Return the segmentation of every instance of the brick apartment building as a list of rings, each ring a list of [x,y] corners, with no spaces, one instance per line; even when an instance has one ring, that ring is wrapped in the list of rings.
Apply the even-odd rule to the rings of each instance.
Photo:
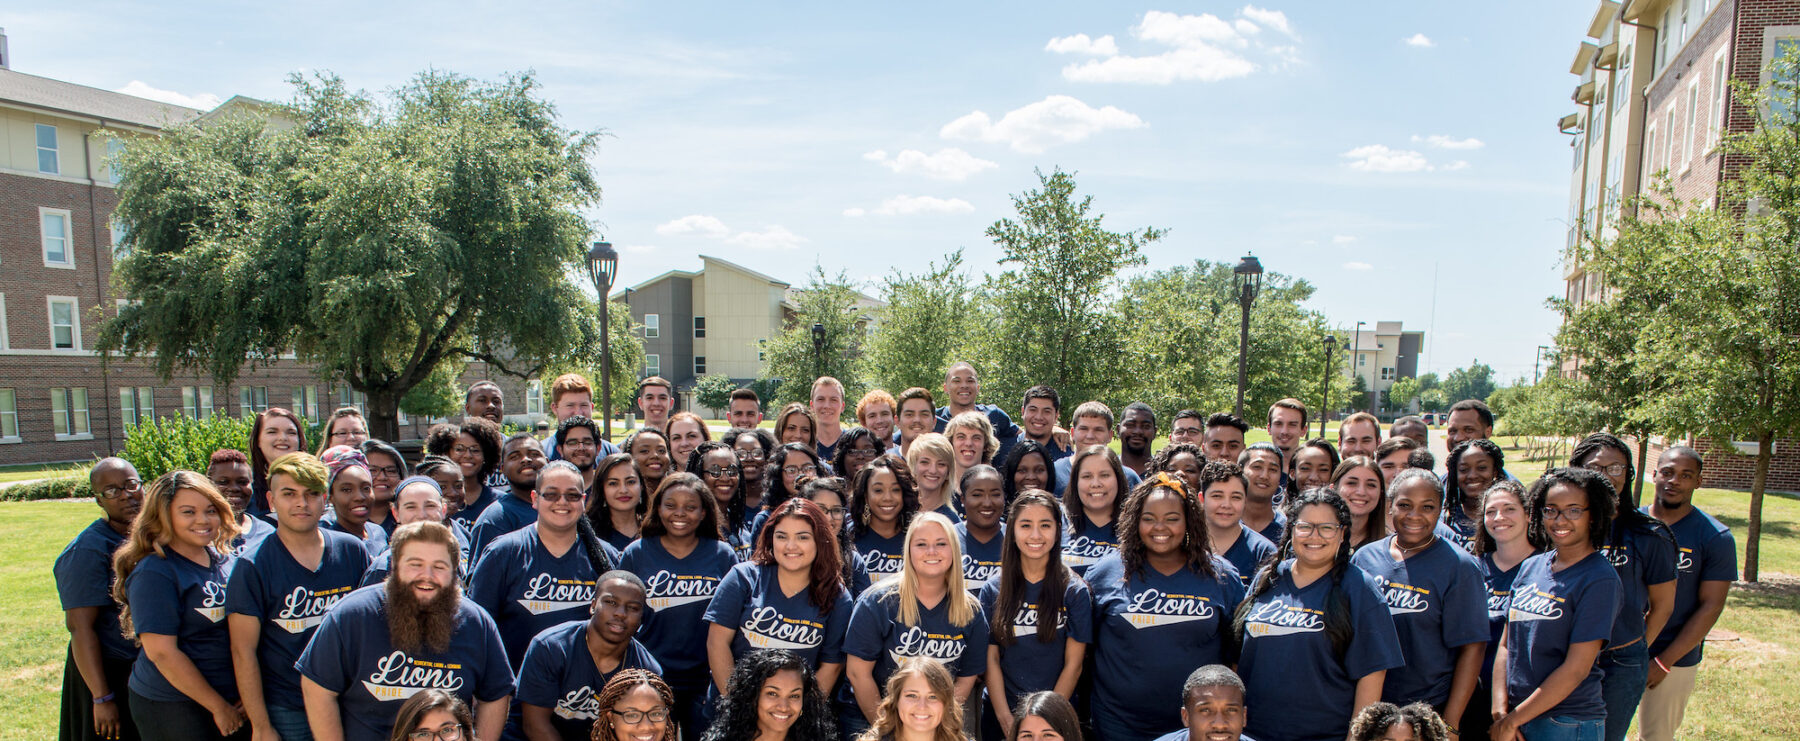
[[[163,384],[145,363],[118,360],[106,365],[94,350],[100,323],[116,312],[120,300],[110,288],[112,264],[123,227],[109,218],[117,201],[107,155],[138,137],[155,136],[168,126],[198,123],[259,102],[235,97],[209,112],[12,71],[0,55],[0,465],[93,459],[122,448],[126,427],[140,420],[180,413],[192,416],[249,414],[273,406],[289,408],[316,420],[338,406],[363,406],[361,395],[290,359],[268,367],[248,368],[232,386],[219,385],[204,377],[177,378]],[[540,385],[495,377],[505,391],[509,420],[527,425],[543,415]],[[419,438],[433,420],[402,417],[401,438]],[[488,376],[486,365],[475,363],[465,373],[464,385]]]
[[[1601,0],[1570,67],[1579,80],[1572,97],[1578,110],[1561,118],[1558,128],[1571,136],[1572,163],[1567,247],[1583,237],[1584,229],[1614,237],[1621,210],[1629,199],[1653,186],[1665,174],[1679,199],[1716,204],[1721,184],[1743,166],[1718,146],[1724,136],[1753,129],[1753,113],[1729,95],[1728,81],[1763,82],[1763,69],[1776,55],[1800,46],[1800,0]],[[1676,440],[1706,453],[1707,485],[1748,490],[1754,473],[1754,441]],[[1800,492],[1800,440],[1778,439],[1767,487]],[[1565,263],[1566,298],[1575,304],[1604,297],[1603,276],[1588,272],[1579,262]],[[1568,358],[1561,369],[1566,373],[1579,373],[1580,359]]]

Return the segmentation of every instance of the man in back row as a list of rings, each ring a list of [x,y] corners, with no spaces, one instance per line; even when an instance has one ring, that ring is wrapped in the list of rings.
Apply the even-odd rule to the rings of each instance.
[[[592,387],[584,376],[572,372],[557,377],[551,384],[551,407],[557,423],[551,426],[552,433],[559,428],[562,421],[575,416],[592,418],[594,410]],[[556,448],[555,436],[552,434],[543,438],[540,443],[547,460],[557,460],[562,459]],[[620,452],[617,446],[608,440],[600,440],[597,459]],[[656,378],[652,377],[643,383],[648,383]]]
[[[1091,445],[1109,445],[1114,437],[1114,417],[1110,409],[1102,402],[1090,401],[1081,404],[1075,409],[1072,420],[1071,439],[1074,450],[1078,451]],[[1058,459],[1055,463],[1056,495],[1062,496],[1067,488],[1071,479],[1071,467],[1073,456]],[[1139,474],[1130,468],[1123,468],[1129,489],[1136,487],[1141,481]]]
[[[960,360],[948,369],[943,386],[946,404],[936,409],[935,432],[943,433],[950,419],[963,412],[977,411],[987,415],[1000,446],[994,457],[996,465],[1003,460],[1018,439],[1020,430],[1007,413],[993,405],[976,403],[980,390],[980,380],[972,364]]]

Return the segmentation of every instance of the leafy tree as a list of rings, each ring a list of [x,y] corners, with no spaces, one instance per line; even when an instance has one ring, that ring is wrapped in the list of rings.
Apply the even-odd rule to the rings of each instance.
[[[1493,379],[1493,368],[1476,360],[1470,366],[1451,371],[1441,384],[1445,397],[1453,403],[1467,399],[1485,400],[1496,390],[1497,386]]]
[[[1356,373],[1352,379],[1344,404],[1340,406],[1340,411],[1348,413],[1367,409],[1370,391],[1365,376]]]
[[[621,301],[608,301],[609,323],[607,329],[611,339],[611,414],[621,416],[631,410],[635,402],[635,385],[644,375],[645,352],[640,325],[632,319],[629,305]],[[601,371],[604,361],[597,318],[589,322],[589,317],[598,317],[598,303],[583,296],[576,311],[582,319],[579,329],[565,349],[563,361],[547,366],[536,374],[547,384],[549,380],[568,372],[579,373],[588,379],[593,389],[594,403],[597,409],[605,408]]]
[[[428,70],[380,102],[329,75],[291,78],[296,99],[280,109],[281,126],[255,116],[175,129],[124,150],[116,218],[133,226],[114,276],[126,308],[102,327],[99,345],[106,352],[148,357],[165,381],[178,370],[204,373],[228,385],[246,364],[268,365],[289,351],[322,375],[366,394],[372,434],[392,439],[400,400],[451,358],[484,359],[501,371],[527,378],[568,357],[594,329],[581,292],[569,277],[581,262],[590,231],[579,211],[598,202],[601,191],[587,164],[598,134],[564,130],[530,74],[490,83]]]
[[[410,415],[426,417],[446,417],[460,412],[463,407],[463,391],[457,381],[468,364],[462,360],[446,360],[440,364],[425,380],[408,391],[400,400],[400,410]]]
[[[1419,378],[1414,377],[1397,379],[1388,390],[1389,407],[1403,413],[1411,410],[1414,403],[1419,402],[1422,394]]]
[[[1000,264],[1009,268],[986,281],[982,310],[993,318],[983,329],[981,362],[986,397],[1018,400],[1030,385],[1041,383],[1052,385],[1070,405],[1092,399],[1118,402],[1118,384],[1125,368],[1125,330],[1111,300],[1120,292],[1120,271],[1145,263],[1141,246],[1160,240],[1166,231],[1152,227],[1126,232],[1109,232],[1102,227],[1104,215],[1093,211],[1093,196],[1077,196],[1074,175],[1058,169],[1047,175],[1039,171],[1039,188],[1012,197],[1018,217],[997,220],[985,232],[1003,252]]]
[[[707,374],[697,379],[695,391],[696,400],[700,406],[715,410],[725,410],[729,407],[730,395],[739,387],[727,376],[716,374]]]
[[[748,387],[758,395],[759,407],[766,416],[771,410],[771,406],[777,394],[780,384],[780,379],[770,377],[768,378],[760,378],[751,382]]]
[[[774,399],[779,403],[808,400],[814,379],[828,375],[836,378],[846,386],[846,399],[858,399],[863,391],[862,371],[870,317],[857,306],[859,295],[844,272],[830,277],[816,265],[810,284],[796,296],[796,308],[790,324],[778,335],[769,339],[764,348],[766,359],[763,378],[781,379]],[[825,331],[823,352],[816,352],[811,327],[816,323],[822,325]]]
[[[874,385],[895,392],[915,386],[933,388],[941,383],[950,364],[972,353],[975,339],[972,318],[975,308],[973,290],[963,269],[962,250],[958,249],[946,257],[943,264],[932,263],[922,274],[907,275],[897,272],[883,281],[882,298],[888,305],[879,312],[878,330],[870,336],[868,366]]]

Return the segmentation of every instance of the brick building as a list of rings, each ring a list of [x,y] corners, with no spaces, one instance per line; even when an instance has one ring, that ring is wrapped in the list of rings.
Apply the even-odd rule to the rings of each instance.
[[[1728,81],[1763,82],[1763,68],[1778,54],[1800,46],[1800,0],[1602,0],[1598,4],[1570,69],[1579,78],[1572,97],[1578,109],[1559,120],[1559,129],[1571,136],[1572,159],[1567,247],[1594,231],[1604,238],[1614,236],[1620,212],[1630,198],[1654,186],[1665,175],[1678,198],[1716,205],[1720,186],[1743,165],[1718,147],[1724,136],[1753,128],[1753,113],[1729,95]],[[1706,454],[1707,485],[1748,490],[1754,473],[1753,441],[1681,440]],[[1800,440],[1778,439],[1767,487],[1800,492]],[[1563,265],[1567,300],[1580,303],[1605,297],[1604,279],[1572,259]],[[1578,374],[1581,360],[1567,357],[1561,371]]]
[[[268,367],[248,368],[232,386],[219,385],[206,378],[176,378],[165,384],[143,362],[103,362],[94,350],[100,322],[115,313],[120,302],[110,288],[111,268],[123,227],[110,218],[116,201],[108,154],[138,137],[155,136],[167,126],[205,121],[259,102],[237,97],[208,112],[22,73],[0,66],[0,465],[92,459],[122,448],[126,427],[139,420],[180,413],[195,416],[252,413],[272,406],[287,407],[315,420],[339,406],[362,406],[361,395],[288,358]],[[510,421],[527,425],[543,415],[539,383],[496,378],[505,393]],[[402,417],[401,438],[419,437],[433,420]],[[488,376],[486,365],[475,362],[464,376],[464,385]]]

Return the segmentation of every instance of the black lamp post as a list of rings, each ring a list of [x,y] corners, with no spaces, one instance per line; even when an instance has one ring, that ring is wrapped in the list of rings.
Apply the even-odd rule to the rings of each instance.
[[[602,350],[601,380],[602,384],[602,412],[605,440],[611,440],[610,375],[611,368],[609,323],[610,305],[609,294],[616,275],[618,254],[609,242],[599,241],[594,243],[587,256],[586,262],[589,273],[597,292],[600,310]]]
[[[1332,367],[1331,358],[1337,343],[1336,337],[1328,334],[1322,338],[1325,352],[1325,359],[1324,374],[1322,380],[1322,395],[1319,425],[1319,437],[1324,438],[1326,422],[1330,415],[1329,410],[1329,381]]]
[[[1360,337],[1362,328],[1367,322],[1357,322],[1353,341],[1354,345],[1352,350],[1350,362],[1352,369],[1353,379],[1361,377],[1360,364]],[[1373,382],[1368,382],[1364,388],[1366,394],[1373,395]]]
[[[1534,386],[1541,380],[1541,374],[1539,364],[1544,357],[1550,354],[1551,347],[1541,345],[1537,347],[1537,353],[1534,359]]]
[[[823,353],[826,331],[822,323],[815,322],[811,328],[812,339],[815,352],[815,379],[823,375]]]
[[[1240,351],[1237,395],[1235,413],[1240,419],[1244,416],[1244,399],[1247,383],[1247,354],[1250,311],[1259,291],[1264,270],[1257,258],[1252,255],[1246,255],[1234,269],[1238,302],[1241,306]]]

